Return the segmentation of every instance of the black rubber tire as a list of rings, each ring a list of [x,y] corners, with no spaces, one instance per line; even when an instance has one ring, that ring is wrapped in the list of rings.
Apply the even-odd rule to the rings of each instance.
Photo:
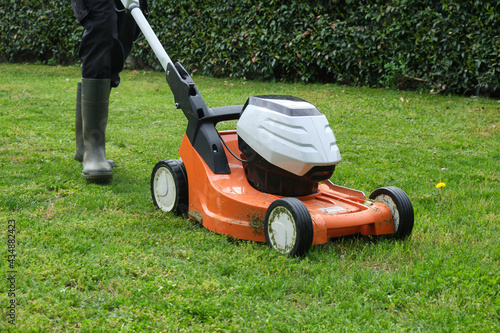
[[[151,193],[153,202],[156,208],[160,209],[167,212],[172,212],[178,215],[185,215],[188,211],[188,185],[187,174],[184,165],[181,160],[170,159],[157,162],[153,169],[151,176],[150,185]],[[165,182],[165,194],[161,195],[159,187],[159,182]],[[171,197],[162,200],[161,197],[166,197],[168,193]]]
[[[268,246],[283,254],[293,256],[304,256],[312,245],[313,237],[313,226],[311,216],[303,202],[296,198],[282,198],[271,203],[266,212],[264,223],[264,230],[266,242]],[[284,247],[280,247],[273,233],[273,224],[278,227],[273,220],[280,217],[280,214],[284,214],[285,223],[294,230],[289,236],[283,228],[281,232],[285,232],[284,237],[291,236],[292,239],[290,245],[285,245]]]
[[[385,187],[377,189],[369,196],[370,200],[382,202],[388,206],[392,213],[395,226],[395,233],[389,236],[392,238],[397,239],[403,239],[409,236],[413,230],[414,222],[414,211],[410,200],[406,193],[400,188],[390,186],[392,187]],[[388,200],[387,197],[395,204],[397,212],[393,212],[394,207],[390,207],[384,201]]]

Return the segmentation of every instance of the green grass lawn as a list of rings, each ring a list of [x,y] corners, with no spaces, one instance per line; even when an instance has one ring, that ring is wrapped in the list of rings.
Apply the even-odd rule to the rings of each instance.
[[[173,108],[173,98],[162,72],[125,71],[120,86],[112,90],[107,137],[107,155],[119,164],[109,185],[89,184],[81,178],[81,165],[74,160],[74,99],[80,68],[0,64],[0,253],[0,304],[1,308],[0,331],[163,331],[210,332],[217,331],[252,332],[411,331],[500,332],[500,101],[485,99],[327,85],[311,85],[255,82],[193,76],[209,107],[244,103],[251,94],[291,94],[311,102],[328,117],[343,158],[332,178],[334,183],[370,193],[378,187],[392,185],[404,189],[413,202],[416,223],[411,237],[399,242],[362,237],[348,237],[313,247],[305,258],[284,257],[260,243],[238,241],[210,232],[192,221],[154,210],[149,189],[150,173],[157,160],[176,157],[186,124],[182,111]],[[9,262],[9,235],[15,235],[16,260]],[[10,301],[15,301],[15,321],[8,317]],[[435,185],[441,181],[447,184],[440,193]],[[221,124],[222,129],[234,127],[235,123]]]

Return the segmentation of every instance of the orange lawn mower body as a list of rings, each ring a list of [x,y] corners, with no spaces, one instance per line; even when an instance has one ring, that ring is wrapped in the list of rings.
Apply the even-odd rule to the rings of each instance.
[[[185,136],[179,152],[186,169],[189,181],[189,200],[188,215],[202,224],[208,229],[217,233],[229,235],[234,238],[265,242],[264,222],[267,210],[273,202],[284,197],[277,195],[261,192],[250,185],[246,177],[243,164],[227,152],[231,173],[223,175],[214,175],[190,144]],[[327,243],[329,238],[354,234],[373,235],[394,234],[394,227],[391,212],[387,206],[377,202],[369,202],[361,192],[334,185],[329,179],[319,185],[319,190],[315,193],[307,196],[297,197],[306,207],[311,216],[313,230],[312,245]],[[238,152],[236,131],[227,131],[220,133],[223,139],[233,152]]]

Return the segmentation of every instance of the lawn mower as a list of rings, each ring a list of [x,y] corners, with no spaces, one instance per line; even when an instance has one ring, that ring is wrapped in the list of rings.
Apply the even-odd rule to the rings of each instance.
[[[166,72],[166,80],[174,95],[175,107],[182,110],[189,123],[179,149],[180,159],[160,160],[153,168],[150,184],[153,204],[163,211],[188,216],[212,231],[238,239],[265,242],[272,248],[283,254],[295,256],[304,255],[312,245],[323,244],[330,238],[356,234],[367,235],[386,235],[398,239],[408,236],[413,229],[414,217],[412,204],[403,190],[395,187],[385,187],[375,190],[367,199],[362,192],[333,184],[330,179],[341,158],[334,134],[325,115],[307,101],[292,96],[272,95],[251,96],[241,105],[208,108],[191,77],[181,64],[172,62],[142,13],[137,0],[121,0],[131,13]],[[236,130],[220,131],[216,129],[217,122],[237,120]]]

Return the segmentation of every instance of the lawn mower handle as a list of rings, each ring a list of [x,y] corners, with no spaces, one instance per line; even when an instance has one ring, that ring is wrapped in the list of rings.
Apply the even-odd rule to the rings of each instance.
[[[137,24],[159,60],[164,70],[166,70],[169,63],[173,65],[173,63],[150,26],[140,8],[139,0],[120,0],[125,8],[130,11],[131,14],[134,18]]]

